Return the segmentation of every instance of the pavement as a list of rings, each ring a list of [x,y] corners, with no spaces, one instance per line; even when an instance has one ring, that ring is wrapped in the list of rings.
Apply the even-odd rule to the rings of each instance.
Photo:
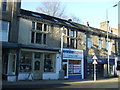
[[[8,89],[12,88],[13,89],[17,88],[21,89],[25,88],[23,89],[28,89],[33,88],[31,89],[35,88],[33,89],[48,88],[74,88],[78,87],[78,88],[80,87],[85,88],[83,87],[88,88],[92,88],[90,87],[95,88],[101,88],[100,84],[101,85],[102,85],[103,88],[107,88],[111,87],[114,88],[118,88],[119,85],[118,84],[119,78],[117,77],[113,78],[102,78],[98,79],[95,81],[91,79],[78,79],[70,80],[72,79],[68,80],[31,80],[19,81],[13,82],[3,81],[2,84],[2,88],[4,89]],[[111,81],[113,82],[108,84],[108,82],[111,82]]]

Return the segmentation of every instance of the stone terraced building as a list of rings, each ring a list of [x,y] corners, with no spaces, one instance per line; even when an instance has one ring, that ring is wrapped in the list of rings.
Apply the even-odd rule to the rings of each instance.
[[[29,80],[36,79],[44,79],[60,79],[60,71],[62,67],[64,71],[64,78],[73,79],[79,79],[92,78],[93,76],[93,69],[92,58],[94,53],[98,58],[97,71],[97,77],[102,77],[107,76],[107,56],[108,52],[107,51],[109,48],[110,52],[109,51],[110,59],[109,57],[110,62],[110,73],[113,77],[116,73],[115,66],[116,68],[116,59],[120,54],[118,50],[118,44],[120,37],[111,33],[109,33],[109,42],[108,44],[106,39],[107,37],[107,32],[93,27],[87,26],[80,24],[67,20],[35,12],[26,10],[20,8],[21,2],[0,2],[0,4],[2,16],[0,19],[0,23],[2,24],[2,29],[0,33],[2,36],[0,40],[2,44],[2,76],[3,80],[13,81],[31,79]],[[63,38],[63,45],[62,56],[61,53],[61,46],[62,36]],[[110,45],[110,46],[108,49],[108,45]]]

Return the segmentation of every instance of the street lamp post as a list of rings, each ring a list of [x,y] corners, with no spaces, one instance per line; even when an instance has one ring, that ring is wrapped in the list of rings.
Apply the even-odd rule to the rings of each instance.
[[[107,47],[108,51],[107,57],[108,63],[108,76],[109,74],[109,70],[110,72],[109,66],[110,62],[109,64],[109,51],[110,53],[109,49],[108,36],[109,30],[109,26],[108,15],[108,11],[111,7],[109,8],[107,8],[106,11],[106,21],[107,25],[106,23],[107,33],[107,45],[108,43]],[[117,5],[117,4],[113,6],[112,7],[116,7]]]
[[[63,26],[61,29],[61,33],[62,31],[61,36],[61,52],[60,50],[61,58],[61,68],[59,72],[60,76],[59,74],[59,79],[64,79],[64,75],[63,64],[63,43],[64,31],[65,27]]]
[[[64,32],[64,27],[62,27],[62,28],[61,32],[62,30],[61,37],[61,69],[63,64],[63,62],[62,64],[63,56],[63,39],[64,35],[63,30]]]

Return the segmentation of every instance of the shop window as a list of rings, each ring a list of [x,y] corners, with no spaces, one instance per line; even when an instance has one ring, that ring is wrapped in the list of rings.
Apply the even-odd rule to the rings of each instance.
[[[44,59],[44,72],[53,72],[54,70],[54,63],[52,58],[52,54],[45,54]]]
[[[2,11],[6,11],[7,4],[7,0],[2,0]]]
[[[0,41],[8,41],[9,29],[9,22],[0,20],[0,25],[2,25],[2,29],[1,27],[2,30],[0,30],[0,36],[2,36],[0,39]]]
[[[81,74],[81,60],[69,60],[69,62],[68,71],[69,75],[77,74]]]
[[[20,72],[30,72],[31,70],[31,65],[32,57],[32,53],[27,52],[23,52],[21,53],[20,62]]]

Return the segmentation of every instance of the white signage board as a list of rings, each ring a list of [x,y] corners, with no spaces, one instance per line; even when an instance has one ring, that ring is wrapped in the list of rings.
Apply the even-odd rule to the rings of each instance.
[[[83,50],[75,49],[63,49],[63,59],[76,60],[82,60],[83,58]]]

